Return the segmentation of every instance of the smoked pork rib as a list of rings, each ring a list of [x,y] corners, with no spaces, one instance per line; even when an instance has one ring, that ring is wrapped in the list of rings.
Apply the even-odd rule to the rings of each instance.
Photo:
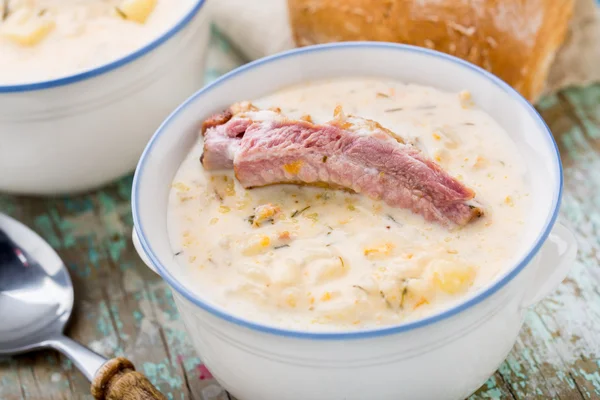
[[[373,121],[344,114],[340,107],[336,108],[333,120],[324,124],[314,124],[306,121],[288,119],[277,110],[258,110],[254,108],[241,111],[236,112],[227,111],[228,118],[212,117],[204,134],[204,151],[202,162],[205,169],[209,170],[233,168],[237,178],[244,187],[249,188],[281,183],[326,183],[334,186],[347,188],[375,199],[381,199],[391,206],[409,209],[421,215],[427,220],[464,225],[483,214],[482,209],[473,200],[474,192],[452,177],[415,147],[404,142],[402,138]],[[221,125],[214,121],[224,121]]]

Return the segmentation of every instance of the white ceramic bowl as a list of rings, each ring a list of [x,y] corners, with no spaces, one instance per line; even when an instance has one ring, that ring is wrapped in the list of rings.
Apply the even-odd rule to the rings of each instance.
[[[209,37],[208,11],[205,0],[196,0],[195,4],[173,27],[150,43],[123,58],[78,74],[54,80],[20,85],[0,86],[0,191],[30,194],[51,194],[84,191],[106,183],[133,170],[145,144],[160,124],[174,108],[202,86],[205,48]]]
[[[141,158],[134,179],[133,194],[134,242],[142,258],[174,288],[174,296],[190,336],[201,358],[219,382],[240,400],[402,400],[463,399],[484,383],[503,361],[517,338],[526,308],[544,297],[564,278],[575,256],[576,246],[572,235],[563,227],[555,224],[561,196],[562,174],[558,151],[550,131],[532,106],[506,84],[483,70],[451,56],[419,48],[394,44],[357,42],[308,47],[265,58],[237,69],[195,94],[172,114],[154,135]],[[529,212],[521,248],[515,249],[516,262],[487,287],[473,294],[458,305],[421,320],[375,330],[356,332],[319,333],[286,330],[260,324],[229,313],[188,288],[185,274],[174,260],[167,233],[167,197],[173,176],[197,137],[199,123],[203,118],[235,101],[256,98],[291,84],[309,80],[362,75],[386,77],[454,91],[469,89],[477,105],[494,117],[507,131],[525,157],[534,207]]]

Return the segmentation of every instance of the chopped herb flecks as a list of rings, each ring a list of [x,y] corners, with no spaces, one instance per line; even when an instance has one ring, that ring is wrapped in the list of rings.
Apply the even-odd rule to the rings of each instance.
[[[291,214],[291,218],[294,218],[301,214],[305,211],[309,209],[312,206],[308,206],[300,210],[296,210]]]
[[[400,306],[399,304],[401,310],[402,308],[403,310],[404,304],[405,297],[408,292],[408,288],[409,287],[405,286],[402,291],[401,295]]]
[[[118,7],[115,7],[115,10],[116,12],[121,18],[126,19],[127,19],[127,15]]]
[[[322,161],[323,163],[327,162],[328,157],[325,155],[324,157],[323,155]]]
[[[393,309],[393,307],[392,305],[387,299],[384,292],[380,290],[380,295],[384,301],[385,301],[388,308]]]
[[[386,215],[387,218],[396,224],[400,226],[401,226],[403,225],[398,222],[397,222],[393,216],[388,214],[389,215]]]
[[[275,246],[274,248],[275,250],[283,248],[290,247],[290,245],[288,244],[282,244],[284,245]]]
[[[400,107],[396,108],[385,109],[384,112],[389,113],[391,113],[401,111],[404,109]]]
[[[367,294],[369,294],[367,290],[361,286],[359,285],[353,285],[353,287],[358,289],[362,291]]]
[[[3,0],[3,8],[2,19],[3,21],[6,20],[10,13],[10,8],[9,6],[10,0]]]

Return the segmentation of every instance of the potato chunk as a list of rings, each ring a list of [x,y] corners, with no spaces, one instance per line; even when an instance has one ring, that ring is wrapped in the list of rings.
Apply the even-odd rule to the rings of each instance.
[[[2,36],[19,45],[24,46],[34,46],[43,40],[55,27],[55,23],[51,18],[34,15],[33,10],[25,9],[21,9],[10,15],[2,26],[0,32]]]
[[[466,291],[472,284],[476,276],[476,269],[472,266],[445,260],[434,260],[431,265],[434,285],[443,291],[449,294],[454,294]]]
[[[392,253],[395,247],[393,243],[387,242],[382,244],[378,245],[371,246],[364,249],[364,254],[367,259],[372,260],[379,260],[384,259],[392,255]]]
[[[145,23],[149,16],[155,8],[158,0],[124,0],[119,6],[118,8],[122,13],[128,21],[129,20],[134,21],[141,24]]]
[[[333,257],[331,258],[325,258],[313,261],[308,266],[309,275],[312,279],[313,283],[320,284],[343,277],[349,272],[349,266],[342,257]]]
[[[272,248],[271,238],[266,235],[254,235],[249,237],[246,241],[242,243],[242,254],[247,256],[251,256],[260,254],[264,253]]]

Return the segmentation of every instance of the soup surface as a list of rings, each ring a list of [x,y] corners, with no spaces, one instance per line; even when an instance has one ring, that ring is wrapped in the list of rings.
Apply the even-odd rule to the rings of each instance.
[[[524,164],[515,146],[500,126],[488,115],[473,104],[468,92],[448,93],[428,87],[370,78],[350,78],[297,85],[251,102],[259,108],[279,107],[284,115],[295,119],[309,114],[315,124],[330,121],[335,107],[341,105],[347,113],[374,120],[416,146],[476,193],[475,199],[484,207],[484,216],[462,227],[450,226],[428,221],[406,209],[394,208],[364,195],[341,190],[295,185],[275,185],[247,190],[240,185],[232,171],[205,171],[199,160],[204,148],[201,137],[177,171],[170,194],[168,211],[169,233],[174,255],[189,276],[186,283],[203,298],[243,318],[280,327],[313,331],[362,329],[400,323],[428,315],[448,307],[493,280],[495,276],[513,264],[529,202]]]
[[[122,57],[142,47],[168,30],[179,21],[197,0],[1,0],[0,4],[0,85],[27,83],[59,78],[101,65]]]

